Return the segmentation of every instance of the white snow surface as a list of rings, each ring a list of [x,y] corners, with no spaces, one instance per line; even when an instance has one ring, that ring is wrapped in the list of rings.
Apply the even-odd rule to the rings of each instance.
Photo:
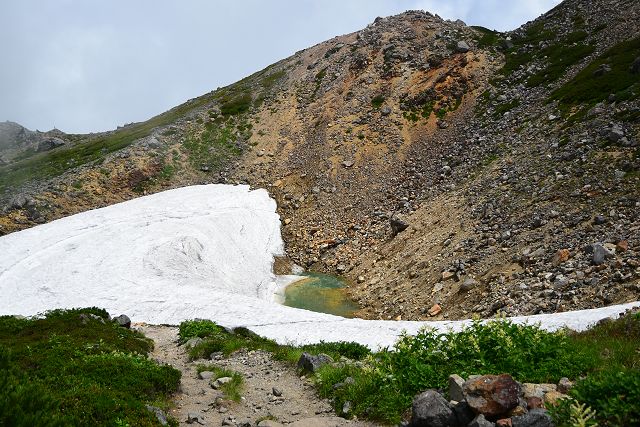
[[[417,322],[413,321],[376,321],[352,319],[287,307],[280,304],[284,286],[296,280],[296,276],[275,276],[272,272],[273,256],[284,253],[275,201],[263,189],[250,190],[248,186],[204,185],[175,189],[71,216],[29,229],[0,237],[0,314],[34,315],[50,309],[94,306],[103,307],[113,315],[125,313],[135,322],[175,324],[187,319],[200,318],[210,319],[229,327],[243,326],[281,343],[311,343],[321,341],[356,341],[374,348],[391,346],[403,330],[413,335],[422,327],[458,330],[470,321]],[[548,331],[564,327],[582,330],[603,318],[613,316],[640,303],[640,302],[589,310],[512,318],[517,322],[538,323]]]

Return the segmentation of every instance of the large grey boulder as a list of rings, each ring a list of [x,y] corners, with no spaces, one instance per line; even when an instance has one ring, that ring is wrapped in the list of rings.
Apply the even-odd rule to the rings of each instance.
[[[325,354],[314,355],[304,352],[299,359],[297,363],[297,368],[303,372],[314,373],[322,366],[333,362],[333,359],[329,356]]]
[[[113,322],[117,323],[119,325],[128,329],[130,328],[131,324],[131,320],[127,315],[123,314],[113,318]]]
[[[412,414],[410,423],[410,427],[447,427],[456,425],[456,418],[447,400],[435,390],[428,390],[414,397],[412,405]]]

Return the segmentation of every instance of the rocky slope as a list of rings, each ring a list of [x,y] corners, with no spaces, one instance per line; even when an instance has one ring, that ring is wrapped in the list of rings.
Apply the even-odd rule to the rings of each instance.
[[[640,6],[632,0],[602,0],[587,2],[567,0],[550,12],[512,32],[501,34],[413,10],[390,18],[378,18],[364,30],[332,39],[300,52],[230,86],[199,97],[149,120],[107,133],[68,137],[68,145],[22,159],[6,159],[0,170],[0,188],[5,207],[0,219],[0,233],[7,233],[70,214],[169,188],[203,182],[245,183],[266,188],[278,202],[289,259],[307,268],[340,273],[352,281],[351,295],[363,306],[363,317],[414,319],[526,314],[592,307],[638,299],[640,295],[639,176]],[[389,221],[407,228],[395,235]]]

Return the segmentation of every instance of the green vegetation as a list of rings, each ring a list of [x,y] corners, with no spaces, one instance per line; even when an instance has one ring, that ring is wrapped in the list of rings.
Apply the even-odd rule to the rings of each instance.
[[[563,43],[557,45],[553,45],[543,50],[541,53],[547,57],[548,64],[544,69],[539,71],[528,78],[527,85],[532,87],[550,83],[555,81],[564,74],[569,67],[577,63],[592,53],[595,49],[593,45],[583,44],[570,45]]]
[[[208,320],[193,320],[181,322],[179,329],[179,335],[181,342],[185,342],[191,338],[196,337],[204,338],[203,342],[190,349],[190,358],[195,359],[206,357],[215,352],[222,352],[225,356],[243,348],[254,350],[265,350],[273,353],[276,359],[296,363],[303,352],[318,353],[324,353],[336,359],[342,356],[352,359],[360,360],[371,353],[367,348],[357,343],[339,342],[330,343],[322,342],[318,344],[299,346],[279,345],[273,341],[259,336],[244,328],[236,328],[231,332]]]
[[[601,427],[640,425],[640,312],[616,320],[599,325],[586,332],[571,336],[572,341],[577,350],[589,360],[592,370],[586,378],[578,382],[569,394],[576,400],[563,402],[553,413],[558,427],[571,427],[571,405],[576,406],[576,402],[590,408],[595,411],[594,421]]]
[[[385,100],[385,97],[382,95],[376,95],[371,101],[373,108],[379,109],[383,104]]]
[[[481,33],[481,37],[477,40],[477,46],[480,48],[487,48],[497,46],[501,40],[500,33],[496,31],[488,29],[484,27],[480,26],[472,26],[472,28]]]
[[[519,106],[521,102],[520,99],[514,98],[516,99],[511,100],[511,101],[500,104],[496,107],[494,114],[494,118],[498,118],[508,111],[509,111]]]
[[[252,98],[250,93],[245,92],[234,96],[230,96],[222,98],[221,113],[226,116],[235,115],[241,114],[247,112],[251,106]]]
[[[0,385],[3,391],[0,395],[0,425],[22,426],[119,425],[158,426],[156,416],[146,409],[145,403],[166,408],[168,395],[178,388],[180,372],[168,366],[160,366],[146,357],[154,344],[141,334],[119,326],[108,320],[108,312],[95,308],[88,309],[56,310],[46,313],[44,317],[21,319],[9,316],[0,316]],[[172,419],[172,425],[178,424]]]
[[[445,388],[450,374],[456,373],[464,377],[474,374],[509,373],[520,381],[533,382],[544,382],[557,381],[563,376],[576,377],[590,367],[589,360],[572,348],[570,339],[563,332],[553,333],[546,332],[535,326],[519,326],[504,320],[484,324],[476,322],[460,332],[439,333],[431,330],[424,330],[415,336],[403,336],[391,350],[385,350],[366,360],[364,370],[351,364],[323,367],[317,376],[321,396],[333,398],[336,408],[341,408],[346,401],[352,402],[354,414],[359,416],[365,414],[371,418],[392,423],[399,423],[401,415],[410,405],[415,394],[430,388]],[[334,384],[343,382],[348,376],[355,380],[335,390]]]
[[[237,138],[235,130],[238,128],[229,121],[222,126],[218,126],[213,122],[207,122],[203,131],[199,133],[195,132],[187,136],[186,140],[183,144],[189,155],[189,161],[194,168],[198,168],[205,166],[212,170],[216,170],[222,166],[226,160],[241,154],[242,150],[233,143]]]
[[[190,101],[152,118],[145,122],[128,125],[115,131],[94,136],[89,136],[73,145],[37,154],[18,162],[0,168],[0,193],[9,188],[16,188],[29,181],[49,178],[57,176],[74,167],[93,162],[102,161],[106,155],[126,147],[136,140],[150,135],[155,128],[169,124],[212,101],[214,96],[208,94]],[[73,136],[73,139],[77,139],[81,136]]]
[[[555,31],[545,29],[543,22],[539,22],[532,25],[526,30],[524,35],[513,39],[514,47],[507,52],[505,59],[505,64],[501,71],[503,75],[508,76],[517,70],[522,66],[528,64],[533,58],[533,54],[531,50],[520,48],[528,45],[537,46],[542,42],[549,42],[555,39],[557,35]]]
[[[403,335],[392,348],[371,354],[364,346],[353,343],[323,343],[298,347],[278,345],[243,328],[231,332],[210,321],[188,321],[180,324],[180,339],[184,342],[192,337],[201,337],[205,341],[191,350],[194,358],[216,351],[228,354],[241,348],[266,350],[273,353],[276,359],[295,363],[303,351],[314,354],[325,353],[340,361],[323,367],[314,375],[320,396],[332,399],[335,409],[340,410],[346,401],[351,402],[354,415],[396,424],[409,407],[415,394],[430,388],[445,389],[449,375],[455,373],[465,377],[475,374],[509,373],[520,382],[555,383],[562,377],[581,378],[569,395],[573,398],[562,402],[552,413],[559,427],[582,425],[618,426],[637,425],[640,420],[640,314],[633,314],[611,322],[600,324],[587,332],[577,333],[567,331],[547,332],[534,325],[517,325],[505,320],[483,323],[476,321],[461,331],[441,333],[426,329],[414,336]]]
[[[572,79],[551,94],[550,100],[557,100],[561,110],[567,112],[573,107],[585,107],[589,108],[593,105],[608,98],[610,94],[615,94],[617,100],[637,99],[640,94],[640,74],[633,74],[631,68],[633,61],[640,56],[640,36],[635,38],[619,43],[597,58],[581,71]],[[596,72],[602,66],[610,66],[610,71],[600,73]]]

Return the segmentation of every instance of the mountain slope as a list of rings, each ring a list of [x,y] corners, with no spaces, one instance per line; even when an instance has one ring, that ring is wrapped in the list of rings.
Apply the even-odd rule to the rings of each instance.
[[[7,207],[0,220],[0,231],[9,232],[69,214],[173,187],[205,182],[245,183],[266,188],[277,201],[289,258],[307,268],[343,273],[353,281],[352,294],[363,305],[363,317],[416,319],[435,318],[505,313],[524,314],[597,306],[638,299],[640,295],[638,207],[639,182],[638,43],[640,7],[632,0],[566,1],[535,21],[504,35],[415,11],[377,20],[360,32],[341,36],[302,51],[228,87],[210,93],[145,122],[100,135],[73,136],[71,144],[0,167],[0,185]],[[393,215],[404,219],[409,227],[394,237],[388,224]]]

